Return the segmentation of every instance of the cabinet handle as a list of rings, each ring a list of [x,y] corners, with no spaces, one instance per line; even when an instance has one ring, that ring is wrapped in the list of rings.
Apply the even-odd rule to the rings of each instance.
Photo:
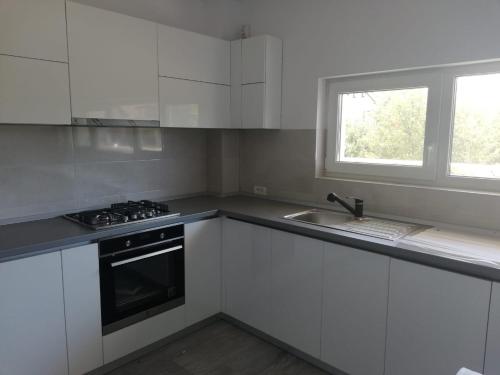
[[[182,244],[177,246],[166,249],[143,255],[132,258],[127,259],[120,261],[111,263],[111,267],[115,267],[126,264],[134,262],[140,260],[164,254],[170,252],[182,249],[183,248]]]

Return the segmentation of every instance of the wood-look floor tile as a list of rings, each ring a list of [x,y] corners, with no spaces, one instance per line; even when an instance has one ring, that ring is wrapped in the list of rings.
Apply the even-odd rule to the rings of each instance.
[[[109,373],[108,375],[326,375],[326,373],[266,342],[226,322],[218,321],[209,326],[125,365]]]

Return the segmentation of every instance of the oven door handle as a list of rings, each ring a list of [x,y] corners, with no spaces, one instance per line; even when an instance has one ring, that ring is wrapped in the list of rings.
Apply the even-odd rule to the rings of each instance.
[[[131,258],[116,262],[111,263],[111,267],[115,267],[126,264],[134,262],[140,260],[164,254],[170,252],[182,249],[183,247],[182,245],[178,245],[173,247],[158,251]]]

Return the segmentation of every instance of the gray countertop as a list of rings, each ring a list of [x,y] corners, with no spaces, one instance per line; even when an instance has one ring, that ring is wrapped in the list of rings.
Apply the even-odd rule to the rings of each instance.
[[[381,240],[318,226],[283,219],[284,215],[312,208],[311,207],[263,199],[240,196],[225,198],[219,198],[207,196],[168,201],[172,212],[180,212],[181,216],[168,219],[160,219],[147,223],[133,224],[113,229],[95,231],[59,217],[55,218],[0,226],[0,262],[12,260],[58,250],[65,248],[96,241],[103,238],[133,232],[144,229],[181,222],[187,223],[221,215],[244,221],[344,245],[397,258],[491,280],[500,281],[500,269],[494,265],[485,263],[479,258],[459,259],[448,253],[429,252],[422,249],[409,248],[396,242]]]

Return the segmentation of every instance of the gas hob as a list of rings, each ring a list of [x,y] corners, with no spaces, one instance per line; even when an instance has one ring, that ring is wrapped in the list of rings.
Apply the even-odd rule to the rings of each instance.
[[[96,230],[110,228],[135,223],[146,222],[163,218],[179,216],[181,214],[171,212],[167,204],[146,200],[140,201],[131,201],[113,204],[108,208],[78,212],[64,215],[65,218]]]

